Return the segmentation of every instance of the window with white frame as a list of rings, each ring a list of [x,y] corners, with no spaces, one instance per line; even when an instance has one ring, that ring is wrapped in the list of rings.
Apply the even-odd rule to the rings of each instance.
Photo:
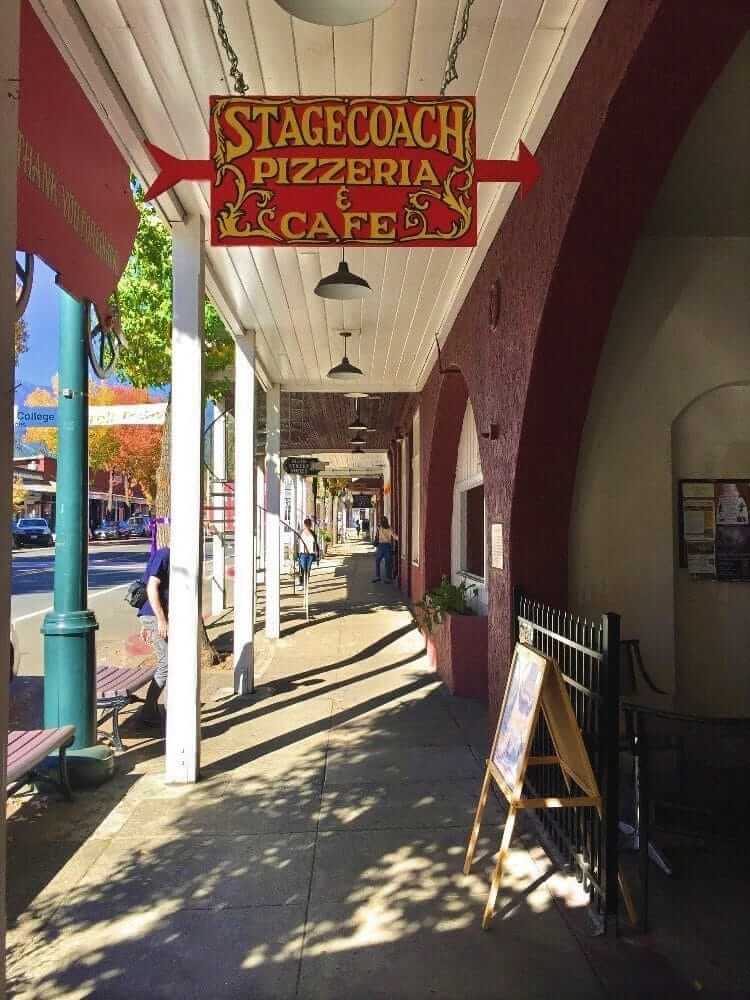
[[[411,508],[411,555],[412,561],[415,565],[419,565],[420,541],[420,508],[421,496],[420,489],[421,485],[420,464],[420,419],[419,410],[417,410],[413,420],[412,445],[412,461],[411,465],[412,479]]]

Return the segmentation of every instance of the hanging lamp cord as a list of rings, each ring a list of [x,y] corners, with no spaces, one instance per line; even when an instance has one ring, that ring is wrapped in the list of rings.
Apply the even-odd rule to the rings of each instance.
[[[217,24],[217,31],[219,39],[229,62],[229,73],[233,80],[235,93],[242,95],[246,94],[249,89],[239,68],[238,57],[229,39],[224,22],[223,10],[219,0],[210,0]]]
[[[466,0],[461,19],[461,23],[449,51],[443,81],[440,92],[440,96],[445,96],[447,87],[453,82],[458,79],[457,60],[460,47],[467,35],[469,26],[470,12],[475,0]]]

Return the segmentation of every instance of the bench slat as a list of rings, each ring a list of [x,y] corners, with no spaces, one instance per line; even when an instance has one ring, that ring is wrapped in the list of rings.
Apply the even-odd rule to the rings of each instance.
[[[55,750],[66,747],[74,740],[75,726],[66,726],[54,729],[13,731],[8,734],[8,750],[7,783],[19,780]]]
[[[152,680],[156,670],[156,666],[129,668],[104,665],[96,667],[96,690],[98,699],[117,697],[126,697],[133,694]]]

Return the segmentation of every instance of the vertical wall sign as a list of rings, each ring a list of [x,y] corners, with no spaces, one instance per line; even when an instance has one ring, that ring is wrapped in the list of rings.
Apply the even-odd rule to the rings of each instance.
[[[538,163],[522,143],[517,161],[475,160],[475,97],[255,97],[215,96],[210,101],[210,160],[178,160],[149,142],[148,147],[161,172],[146,195],[154,198],[181,180],[210,180],[213,245],[333,245],[474,246],[477,239],[477,183],[483,181],[517,181],[525,194],[539,177]]]
[[[95,301],[102,321],[107,322],[109,297],[115,289],[129,257],[139,222],[129,183],[129,170],[117,147],[29,3],[21,3],[20,84],[18,152],[18,249],[38,255],[58,274],[58,283],[74,297]]]

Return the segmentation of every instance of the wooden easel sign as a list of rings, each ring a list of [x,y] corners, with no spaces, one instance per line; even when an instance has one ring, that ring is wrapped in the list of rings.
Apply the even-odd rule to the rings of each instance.
[[[574,712],[556,662],[518,642],[515,648],[510,672],[465,858],[464,873],[469,874],[492,779],[508,801],[508,813],[482,922],[483,929],[488,929],[493,917],[505,859],[509,851],[517,811],[523,809],[558,808],[589,805],[601,810],[601,796]],[[569,795],[565,797],[522,798],[527,767],[542,764],[556,764],[561,767]],[[547,757],[530,757],[530,750],[537,724],[540,708],[543,712],[554,746],[555,754]],[[571,780],[581,789],[584,794],[572,795]]]

